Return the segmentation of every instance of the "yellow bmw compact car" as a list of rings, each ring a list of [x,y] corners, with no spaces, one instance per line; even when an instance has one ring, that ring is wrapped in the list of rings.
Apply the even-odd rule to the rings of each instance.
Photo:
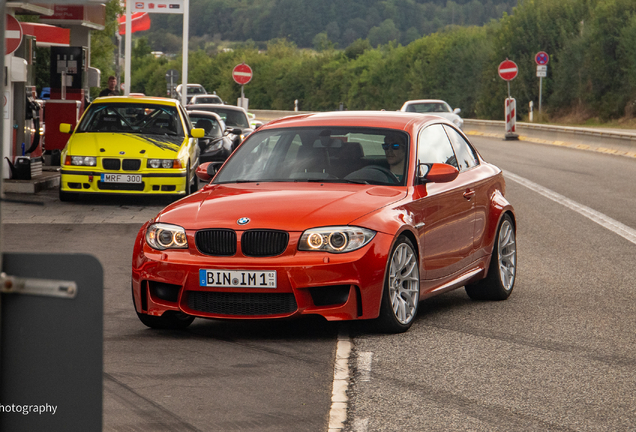
[[[186,112],[177,100],[164,98],[115,96],[98,98],[86,110],[73,132],[70,124],[60,124],[60,132],[72,134],[61,155],[60,201],[69,201],[88,194],[148,194],[185,196],[197,190],[196,169],[199,163],[198,138],[204,137],[204,130],[193,128]]]

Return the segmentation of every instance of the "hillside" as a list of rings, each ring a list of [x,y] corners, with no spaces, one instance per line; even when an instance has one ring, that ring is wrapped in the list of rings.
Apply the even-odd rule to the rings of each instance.
[[[510,14],[518,0],[320,0],[190,0],[190,48],[204,48],[205,44],[211,42],[229,41],[238,42],[253,41],[261,48],[271,39],[284,38],[294,43],[301,48],[321,48],[327,46],[345,48],[358,39],[368,39],[373,47],[395,41],[405,45],[426,35],[431,34],[449,25],[482,25],[494,19],[499,19],[506,13]],[[146,36],[153,50],[174,53],[181,51],[182,15],[151,14],[152,28],[135,36]]]

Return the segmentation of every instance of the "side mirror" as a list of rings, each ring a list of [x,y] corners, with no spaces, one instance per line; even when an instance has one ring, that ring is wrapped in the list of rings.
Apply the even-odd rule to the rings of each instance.
[[[227,127],[225,131],[226,133],[230,133],[236,135],[240,135],[242,134],[242,130],[238,128],[235,128]]]
[[[59,130],[61,133],[65,133],[68,134],[72,133],[72,128],[71,124],[65,123],[60,123],[59,126]]]
[[[223,164],[225,162],[207,162],[198,166],[198,167],[195,173],[198,178],[203,181],[209,181],[215,176],[219,169]]]
[[[459,108],[455,108],[453,111],[454,114],[459,114],[461,111],[461,109]]]
[[[202,128],[195,128],[191,129],[191,136],[195,138],[203,138],[205,135],[205,130]]]
[[[421,182],[425,182],[425,181],[437,183],[443,183],[450,182],[456,179],[459,173],[457,169],[451,165],[439,163],[427,164],[420,164],[418,166],[418,177]]]

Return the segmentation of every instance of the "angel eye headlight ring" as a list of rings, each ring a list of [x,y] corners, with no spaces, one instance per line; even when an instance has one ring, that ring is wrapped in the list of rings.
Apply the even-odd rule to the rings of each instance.
[[[176,249],[187,249],[188,247],[187,237],[184,228],[176,225],[161,223],[156,223],[149,226],[146,232],[146,241],[149,246],[157,250]]]
[[[331,253],[343,253],[356,250],[368,244],[374,237],[376,232],[368,229],[354,226],[333,226],[308,229],[302,234],[297,248],[302,251],[319,251]]]

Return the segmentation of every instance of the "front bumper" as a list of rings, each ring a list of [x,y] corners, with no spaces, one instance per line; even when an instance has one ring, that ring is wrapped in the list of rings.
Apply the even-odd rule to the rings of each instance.
[[[113,172],[107,171],[85,170],[74,168],[61,170],[60,185],[60,189],[65,192],[86,193],[145,194],[165,194],[169,195],[186,193],[186,170],[163,170],[151,173],[129,172]],[[110,174],[140,175],[142,179],[142,183],[110,183],[101,181],[101,175],[105,173]]]
[[[341,254],[297,251],[297,243],[301,233],[291,233],[286,251],[281,256],[257,258],[243,256],[240,251],[231,257],[209,256],[201,254],[194,245],[194,232],[187,232],[190,250],[178,250],[158,251],[147,246],[143,240],[145,233],[145,226],[138,236],[133,257],[132,280],[133,295],[136,312],[159,316],[168,311],[179,311],[198,317],[228,319],[263,319],[286,318],[308,314],[317,314],[334,321],[376,318],[379,314],[387,259],[393,238],[379,232],[370,243],[357,251]],[[199,281],[200,269],[277,271],[277,287],[273,289],[201,287]]]

